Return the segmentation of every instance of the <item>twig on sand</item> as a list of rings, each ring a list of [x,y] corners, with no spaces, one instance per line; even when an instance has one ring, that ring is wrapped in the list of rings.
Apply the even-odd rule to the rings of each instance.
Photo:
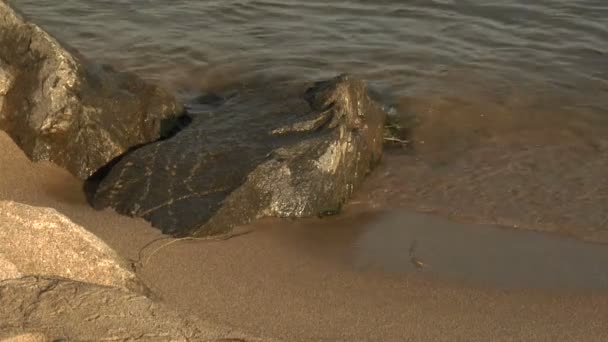
[[[410,257],[414,257],[415,255],[416,250],[417,246],[417,240],[413,240],[411,244],[410,243],[409,254]]]
[[[420,270],[426,267],[430,266],[431,265],[427,264],[417,257],[416,256],[417,240],[414,240],[411,244],[409,250],[410,261],[416,268],[416,269]]]
[[[139,250],[138,255],[138,260],[133,263],[134,268],[138,268],[138,266],[142,268],[146,266],[149,262],[152,257],[161,250],[175,243],[183,241],[223,241],[231,239],[235,237],[242,236],[250,233],[254,230],[247,230],[245,231],[237,232],[233,232],[216,236],[200,237],[187,237],[174,239],[170,237],[163,237],[152,240],[145,245]],[[155,243],[163,240],[171,240],[161,245],[152,251],[145,259],[143,262],[143,251]]]

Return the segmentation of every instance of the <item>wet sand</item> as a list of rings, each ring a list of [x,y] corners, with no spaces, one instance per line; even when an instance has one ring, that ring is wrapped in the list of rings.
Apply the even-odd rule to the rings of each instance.
[[[252,233],[225,241],[181,241],[159,250],[138,273],[159,297],[170,306],[219,324],[232,326],[255,335],[269,336],[291,341],[490,341],[608,341],[608,292],[602,267],[608,259],[607,247],[556,236],[453,223],[440,218],[394,209],[390,214],[364,211],[367,206],[353,205],[340,217],[294,221],[264,220],[251,227]],[[80,181],[49,163],[32,164],[4,133],[0,134],[0,199],[55,208],[99,236],[126,258],[136,260],[141,247],[162,235],[143,220],[122,217],[110,211],[95,211],[87,206]],[[412,256],[430,265],[419,270],[412,265]]]

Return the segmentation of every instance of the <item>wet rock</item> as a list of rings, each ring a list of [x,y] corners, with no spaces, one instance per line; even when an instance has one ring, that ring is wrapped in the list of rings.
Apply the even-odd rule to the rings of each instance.
[[[227,100],[216,110],[195,115],[192,123],[173,138],[145,146],[124,157],[92,191],[91,201],[96,208],[111,207],[124,214],[143,217],[165,232],[178,236],[218,234],[262,216],[303,217],[336,213],[361,183],[366,175],[381,158],[385,115],[381,107],[369,98],[365,84],[348,76],[341,76],[331,80],[304,87],[295,87],[279,84],[260,91],[243,91]]]
[[[32,207],[28,205],[5,201],[0,201],[0,268],[0,280],[30,275],[41,275],[62,277],[80,281],[135,290],[144,293],[145,288],[126,264],[108,245],[94,235],[51,208]]]
[[[176,117],[183,113],[183,108],[173,97],[161,89],[145,82],[133,74],[116,72],[111,67],[91,64],[75,51],[57,40],[10,7],[4,0],[0,0],[0,129],[5,130],[33,161],[49,160],[67,169],[75,175],[84,179],[114,158],[122,154],[131,147],[157,140],[163,136],[164,131],[172,129]]]
[[[144,296],[120,289],[62,279],[41,277],[28,277],[20,279],[0,281],[0,341],[4,333],[8,337],[33,332],[42,332],[53,341],[218,341],[224,340],[262,341],[231,330],[191,318],[187,318]]]

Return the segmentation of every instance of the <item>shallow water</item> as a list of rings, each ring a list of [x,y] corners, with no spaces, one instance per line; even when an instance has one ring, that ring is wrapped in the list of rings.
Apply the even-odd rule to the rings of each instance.
[[[608,250],[604,245],[582,242],[568,237],[547,235],[535,232],[522,232],[499,226],[456,223],[436,216],[404,210],[394,210],[378,212],[351,213],[343,217],[322,220],[314,219],[297,222],[269,222],[264,225],[278,227],[276,231],[287,230],[287,233],[276,232],[287,247],[301,252],[315,255],[324,260],[338,260],[340,264],[360,272],[416,273],[425,278],[471,285],[513,289],[578,289],[589,290],[608,289]]]
[[[608,242],[608,90],[608,7],[603,0],[481,1],[452,0],[434,1],[365,1],[229,0],[215,1],[121,0],[15,0],[11,1],[35,21],[92,59],[137,72],[183,95],[199,91],[223,91],[238,87],[265,87],[270,82],[311,80],[347,71],[368,80],[374,92],[407,129],[408,155],[389,156],[383,170],[375,175],[361,200],[379,206],[397,205],[437,212],[466,220],[565,233],[590,240]]]

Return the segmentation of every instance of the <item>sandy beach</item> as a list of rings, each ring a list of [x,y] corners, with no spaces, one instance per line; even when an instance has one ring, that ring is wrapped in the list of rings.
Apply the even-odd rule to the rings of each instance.
[[[596,288],[561,287],[559,282],[549,290],[542,281],[526,289],[525,276],[507,287],[495,286],[491,282],[461,281],[452,277],[427,277],[425,270],[398,271],[376,267],[357,267],[347,246],[356,246],[355,226],[374,218],[360,214],[356,206],[337,219],[288,222],[275,220],[263,220],[250,227],[251,233],[223,241],[179,241],[162,249],[147,259],[151,252],[167,239],[143,250],[145,264],[136,271],[162,302],[182,312],[256,335],[272,337],[288,341],[608,341],[608,292],[595,282]],[[54,208],[100,237],[127,259],[137,262],[141,247],[163,236],[145,221],[120,216],[110,211],[95,211],[87,205],[80,181],[50,163],[31,163],[6,134],[0,131],[0,199]],[[584,259],[581,270],[572,269],[573,274],[591,272],[588,260]],[[583,257],[604,259],[606,253],[597,251]],[[472,273],[481,266],[472,266]]]
[[[223,341],[522,341],[608,341],[608,70],[605,66],[608,53],[608,7],[586,0],[523,1],[314,1],[102,1],[0,0],[0,200],[6,209],[0,208],[6,247],[21,253],[12,256],[0,249],[1,273],[10,274],[0,287],[0,340],[18,331],[79,340],[169,340],[173,333],[184,340],[208,338]],[[106,265],[117,265],[131,284],[74,277],[73,260],[95,276]],[[68,222],[78,236],[88,236],[82,248],[54,222]],[[90,199],[97,211],[86,200],[83,179],[101,179]],[[239,227],[262,215],[277,217],[324,216],[286,220],[267,218]],[[365,82],[367,89],[338,75],[343,73]],[[219,236],[177,239],[162,234],[160,229],[175,236]],[[66,236],[60,242],[39,232]],[[90,245],[108,253],[88,254]],[[43,270],[21,270],[26,262]],[[66,259],[55,259],[46,252],[67,255]],[[62,272],[44,273],[50,264]],[[20,206],[25,220],[13,215]],[[29,158],[56,161],[33,163]]]

